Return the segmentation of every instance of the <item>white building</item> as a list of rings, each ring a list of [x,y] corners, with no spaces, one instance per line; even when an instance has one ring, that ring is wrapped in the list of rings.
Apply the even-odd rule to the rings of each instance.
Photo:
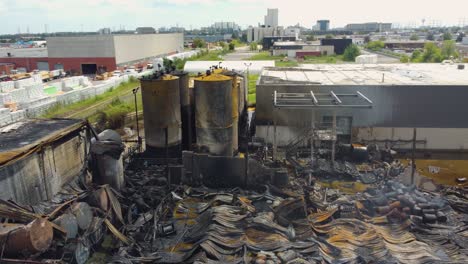
[[[267,14],[265,17],[265,27],[270,27],[275,28],[273,27],[278,27],[278,15],[279,13],[278,9],[269,9],[267,10]]]
[[[250,42],[262,42],[264,37],[285,36],[285,32],[283,28],[281,27],[270,28],[264,27],[251,27],[247,29],[247,41]]]

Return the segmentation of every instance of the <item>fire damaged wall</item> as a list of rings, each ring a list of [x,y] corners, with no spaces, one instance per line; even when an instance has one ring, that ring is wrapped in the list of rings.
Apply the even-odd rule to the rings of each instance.
[[[66,135],[66,136],[23,157],[12,161],[3,166],[0,166],[0,199],[6,200],[10,199],[18,203],[32,205],[36,204],[44,200],[50,199],[59,192],[62,187],[77,177],[85,165],[86,161],[86,156],[89,146],[89,140],[87,139],[86,132],[78,131]]]
[[[315,93],[328,93],[332,91],[338,94],[347,94],[359,91],[373,101],[373,109],[336,109],[337,116],[348,116],[353,118],[353,127],[383,127],[458,128],[468,128],[468,122],[466,122],[466,114],[468,107],[465,101],[468,96],[468,90],[466,86],[458,85],[449,85],[445,86],[439,85],[329,85],[291,84],[258,84],[256,95],[256,122],[260,125],[273,124],[275,114],[277,118],[277,125],[294,126],[301,127],[305,124],[310,125],[312,109],[304,110],[281,109],[274,111],[273,106],[273,94],[275,90],[279,93],[289,92],[308,93],[312,90]],[[332,112],[328,110],[316,111],[318,120],[323,116],[331,116]]]

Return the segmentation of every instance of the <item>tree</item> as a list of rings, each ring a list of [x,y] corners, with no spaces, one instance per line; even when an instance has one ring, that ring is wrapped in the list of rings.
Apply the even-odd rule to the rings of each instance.
[[[443,59],[440,48],[439,48],[433,43],[426,43],[424,47],[424,51],[422,55],[422,62],[441,62]]]
[[[369,43],[371,40],[370,36],[368,35],[364,37],[364,43]]]
[[[369,42],[366,46],[366,48],[374,51],[379,51],[385,47],[385,43],[382,41],[373,41]]]
[[[455,41],[451,40],[447,40],[443,42],[441,50],[441,54],[444,59],[450,59],[451,57],[456,58],[457,58],[459,54],[458,53],[456,49],[456,46]]]
[[[324,37],[327,39],[332,39],[335,37],[331,34],[328,34]]]
[[[229,42],[229,50],[233,51],[234,49],[235,51],[235,43],[231,42],[230,44]]]
[[[253,51],[257,51],[258,49],[258,44],[255,42],[251,42],[250,45],[250,50]]]
[[[343,59],[346,61],[355,61],[355,58],[360,55],[360,51],[358,46],[355,44],[350,44],[345,50],[343,55]]]
[[[446,31],[443,35],[443,39],[444,41],[447,40],[452,40],[452,34],[451,36],[450,32]]]
[[[426,37],[426,40],[433,41],[435,40],[434,34],[430,32],[429,32]]]
[[[193,40],[193,44],[195,48],[205,48],[207,45],[206,41],[200,38],[196,38]]]
[[[412,41],[416,41],[419,40],[419,36],[416,34],[412,34],[410,37],[411,42]]]
[[[309,41],[315,41],[316,39],[314,35],[312,33],[311,35],[307,35],[306,40]]]
[[[465,37],[465,33],[461,32],[460,32],[457,37],[456,40],[456,42],[462,42],[463,38]]]
[[[234,31],[231,37],[233,39],[239,39],[239,33],[236,31]]]
[[[412,53],[411,58],[410,57],[411,62],[421,62],[422,58],[422,52],[418,49],[416,50]]]
[[[219,41],[219,45],[222,49],[226,49],[227,47],[227,46],[226,42],[221,41],[220,43]]]
[[[380,41],[384,41],[387,39],[385,38],[387,37],[383,36],[379,38]]]
[[[406,55],[404,55],[400,57],[400,62],[405,63],[411,62],[410,61],[410,57]]]

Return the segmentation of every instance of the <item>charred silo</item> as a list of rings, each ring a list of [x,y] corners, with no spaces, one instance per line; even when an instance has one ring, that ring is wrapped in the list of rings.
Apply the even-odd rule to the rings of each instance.
[[[193,137],[194,134],[192,130],[192,122],[193,124],[191,106],[189,90],[189,76],[187,72],[181,71],[174,71],[170,74],[179,77],[180,104],[180,108],[182,125],[182,150],[191,150],[191,146],[194,140]]]
[[[146,151],[150,154],[156,157],[179,157],[182,143],[180,101],[179,78],[171,75],[157,75],[141,79],[141,83],[144,115],[144,126],[146,146]]]
[[[239,140],[238,142],[239,135],[239,112],[240,96],[239,98],[240,92],[240,88],[238,84],[238,77],[237,73],[230,71],[224,71],[222,74],[231,78],[232,82],[232,89],[231,93],[232,103],[232,115],[233,123],[232,128],[233,138],[232,142],[233,152],[235,153],[239,152],[238,151]]]
[[[233,156],[233,110],[232,91],[233,83],[232,78],[224,75],[216,74],[210,74],[210,75],[198,77],[194,81],[195,107],[195,117],[197,145],[202,152],[207,152],[212,155],[221,156]]]

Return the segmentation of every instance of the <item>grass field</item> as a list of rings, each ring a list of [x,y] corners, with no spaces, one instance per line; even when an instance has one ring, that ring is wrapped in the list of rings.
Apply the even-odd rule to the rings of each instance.
[[[135,79],[131,79],[129,82],[123,83],[117,87],[110,90],[100,95],[81,101],[72,104],[64,105],[57,105],[46,112],[42,117],[47,118],[67,117],[82,118],[87,118],[93,115],[97,111],[92,107],[104,104],[104,108],[108,103],[111,103],[113,99],[123,95],[131,92],[135,87],[139,86],[139,81]]]
[[[248,106],[254,106],[256,103],[256,83],[259,77],[259,75],[257,74],[251,74],[250,76],[249,74],[248,91]]]
[[[246,59],[255,61],[262,60],[274,60],[275,62],[275,66],[280,67],[293,67],[298,66],[298,63],[296,61],[292,60],[290,60],[284,61],[285,56],[273,56],[269,54],[271,53],[267,51],[265,52],[261,52],[256,54],[249,58]]]
[[[330,63],[334,63],[343,62],[343,56],[341,55],[331,55],[327,56],[306,56],[303,61],[299,62],[301,63],[306,64],[311,64]]]

